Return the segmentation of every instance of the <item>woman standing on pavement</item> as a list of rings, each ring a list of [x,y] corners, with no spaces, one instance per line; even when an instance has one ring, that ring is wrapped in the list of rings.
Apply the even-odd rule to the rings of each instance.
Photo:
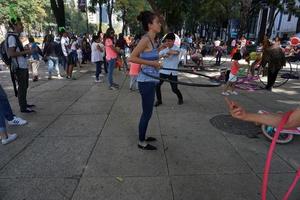
[[[113,72],[115,67],[118,54],[118,50],[116,48],[114,44],[114,31],[112,28],[108,28],[106,32],[106,36],[104,39],[105,48],[106,54],[106,58],[108,65],[108,80],[109,88],[110,90],[114,90],[118,89],[119,85],[113,82]]]
[[[149,11],[145,11],[140,13],[140,15],[136,18],[142,23],[143,29],[147,32],[141,39],[133,51],[129,60],[131,62],[142,65],[142,71],[153,76],[159,77],[159,69],[161,65],[159,62],[159,49],[154,46],[154,41],[157,33],[159,33],[161,29],[161,25],[158,17],[153,13]],[[152,137],[146,137],[146,133],[149,121],[151,118],[152,114],[155,95],[155,90],[158,80],[152,78],[147,76],[142,72],[140,72],[137,79],[138,85],[142,100],[142,113],[139,124],[139,136],[138,147],[144,150],[156,150],[156,147],[147,143],[148,142],[155,141],[156,139]]]

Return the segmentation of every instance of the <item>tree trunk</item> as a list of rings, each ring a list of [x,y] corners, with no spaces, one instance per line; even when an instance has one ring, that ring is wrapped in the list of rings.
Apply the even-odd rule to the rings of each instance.
[[[240,18],[240,27],[238,35],[238,37],[240,37],[246,33],[249,20],[248,20],[249,18],[249,14],[251,9],[252,1],[253,0],[243,0],[241,1]]]
[[[103,33],[102,32],[102,3],[97,4],[99,5],[99,32]]]
[[[272,34],[272,30],[274,23],[275,20],[279,12],[279,8],[278,10],[275,16],[274,16],[276,9],[276,7],[274,6],[270,6],[270,10],[268,19],[268,23],[267,34],[266,32],[267,37],[270,37]]]
[[[107,10],[109,23],[109,27],[112,28],[113,28],[112,23],[112,14],[114,1],[112,0],[108,0],[107,3]]]
[[[260,29],[258,37],[258,44],[262,42],[264,38],[266,29],[267,21],[268,12],[268,8],[264,8],[262,12],[262,18],[260,26]]]
[[[64,5],[64,1],[62,0],[50,0],[52,10],[54,14],[56,21],[58,29],[60,27],[65,27],[65,18]]]
[[[126,27],[127,27],[126,18],[126,16],[127,12],[125,6],[122,11],[122,20],[123,24],[122,29],[122,34],[124,35]]]
[[[169,32],[169,29],[164,16],[163,15],[161,11],[157,5],[155,1],[156,0],[147,0],[155,14],[159,17],[160,20],[162,25],[163,31],[165,33]]]

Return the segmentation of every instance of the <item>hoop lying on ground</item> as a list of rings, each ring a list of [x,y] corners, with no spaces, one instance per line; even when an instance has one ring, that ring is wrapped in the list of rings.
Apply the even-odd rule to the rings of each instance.
[[[202,74],[191,71],[179,69],[164,68],[160,68],[163,70],[176,71],[178,72],[190,74],[204,77],[208,79],[209,79],[210,83],[207,84],[203,83],[193,83],[191,82],[175,81],[167,79],[165,79],[151,75],[143,71],[143,69],[140,71],[145,75],[155,79],[164,81],[172,83],[176,83],[182,85],[198,87],[217,87],[221,86],[221,82],[220,82],[213,77],[212,77]]]

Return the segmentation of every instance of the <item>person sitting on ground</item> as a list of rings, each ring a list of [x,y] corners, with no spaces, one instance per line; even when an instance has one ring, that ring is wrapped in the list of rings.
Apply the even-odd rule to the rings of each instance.
[[[203,57],[201,53],[201,49],[196,49],[191,56],[192,61],[196,63],[198,65],[196,66],[203,67]]]

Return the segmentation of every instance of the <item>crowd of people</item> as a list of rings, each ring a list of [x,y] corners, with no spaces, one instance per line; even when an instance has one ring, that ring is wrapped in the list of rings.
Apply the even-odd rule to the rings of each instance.
[[[161,42],[157,35],[161,30],[159,18],[149,10],[141,13],[138,17],[146,34],[144,36],[126,37],[122,34],[116,35],[114,29],[110,28],[104,33],[77,35],[69,33],[64,27],[59,27],[59,37],[51,34],[46,35],[41,46],[30,36],[23,35],[23,25],[20,18],[12,19],[9,24],[11,31],[6,36],[7,54],[11,58],[10,69],[17,81],[16,93],[21,113],[33,113],[35,105],[27,103],[27,92],[29,80],[29,69],[32,69],[32,81],[39,81],[38,71],[42,59],[48,66],[48,79],[52,80],[54,75],[58,79],[75,79],[79,78],[73,72],[76,67],[78,72],[82,64],[89,63],[95,65],[95,83],[102,83],[106,81],[108,90],[119,90],[119,85],[114,80],[113,70],[117,67],[120,71],[122,67],[125,73],[130,75],[130,90],[140,90],[143,111],[139,122],[139,137],[138,148],[155,151],[156,147],[148,143],[157,140],[152,137],[146,137],[147,127],[153,111],[153,106],[160,106],[162,102],[161,87],[165,80],[170,80],[171,89],[178,99],[178,105],[183,104],[183,97],[177,85],[178,75],[177,70],[181,59],[179,55],[184,52],[191,55],[191,59],[198,64],[203,64],[203,57],[213,54],[216,59],[215,65],[219,67],[223,54],[230,54],[232,61],[228,81],[222,93],[224,95],[236,94],[235,85],[239,68],[239,60],[243,58],[247,61],[251,55],[246,48],[252,43],[244,37],[224,42],[218,38],[212,43],[198,38],[194,39],[192,35],[186,34],[182,37],[180,47],[176,41],[177,34],[168,33]],[[262,55],[259,60],[262,66],[269,64],[268,71],[268,82],[266,89],[271,90],[278,72],[285,64],[286,54],[291,61],[299,60],[300,52],[300,45],[283,47],[277,37],[273,43],[266,39],[261,44],[257,46],[255,54]],[[0,133],[2,144],[15,139],[16,135],[11,136],[6,133],[5,118],[13,125],[24,125],[27,121],[13,115],[4,90],[0,87],[1,107]],[[128,50],[132,52],[128,59]],[[162,67],[170,70],[158,70]]]

